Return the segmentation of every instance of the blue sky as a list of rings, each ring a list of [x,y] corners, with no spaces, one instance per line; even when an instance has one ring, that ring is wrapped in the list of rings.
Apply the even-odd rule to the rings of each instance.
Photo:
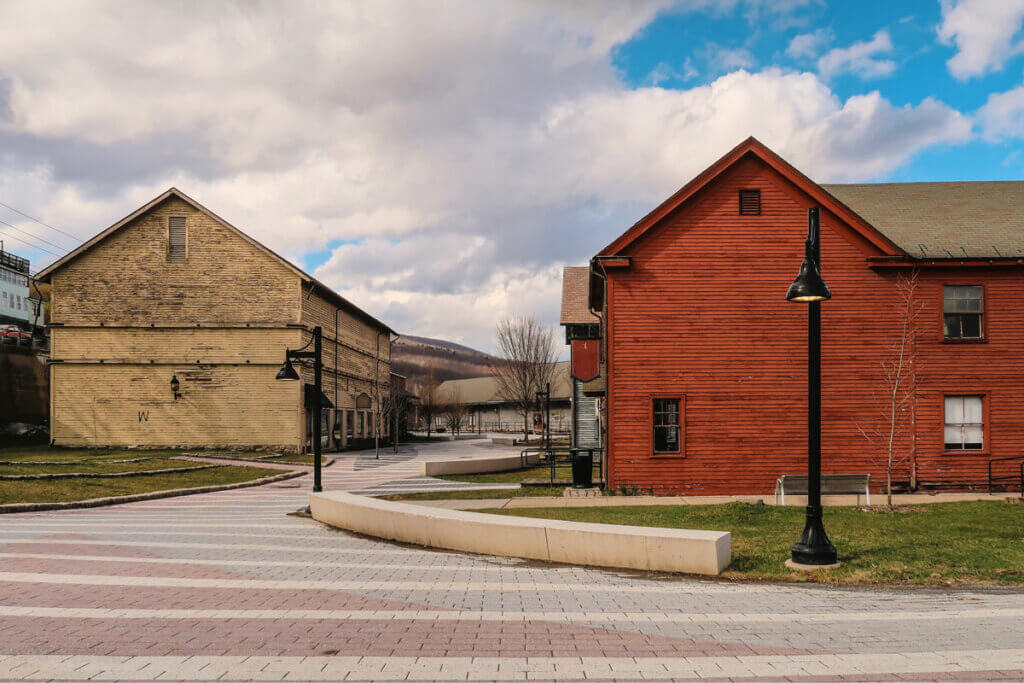
[[[827,81],[831,89],[841,99],[876,90],[895,105],[914,105],[931,96],[962,112],[973,112],[985,104],[990,94],[1009,90],[1020,84],[1024,55],[1013,56],[1001,69],[963,80],[954,77],[946,65],[958,50],[937,40],[937,30],[942,20],[941,5],[934,0],[881,1],[810,3],[782,17],[751,16],[749,8],[739,4],[726,11],[695,12],[667,11],[614,51],[613,62],[624,82],[635,88],[655,84],[668,89],[686,89],[709,82],[738,67],[756,71],[772,66],[798,71],[816,69],[816,59],[831,49],[871,40],[878,31],[888,31],[893,49],[877,52],[877,58],[894,62],[891,74],[865,78],[855,73],[840,73]],[[891,172],[871,180],[912,181],[975,180],[1019,180],[1024,174],[1024,158],[1019,140],[994,142],[974,141],[922,151]],[[822,35],[819,51],[799,57],[786,53],[792,39],[802,35]],[[721,62],[730,57],[743,66],[730,68]]]
[[[1020,179],[1024,173],[1024,0],[919,0],[879,2],[808,0],[616,0],[509,2],[414,0],[264,3],[220,0],[184,4],[182,0],[36,0],[0,3],[0,36],[0,201],[24,213],[1,209],[0,238],[39,268],[174,185],[403,333],[438,337],[491,351],[496,322],[511,315],[530,315],[557,325],[562,268],[582,263],[739,141],[753,134],[817,182]]]

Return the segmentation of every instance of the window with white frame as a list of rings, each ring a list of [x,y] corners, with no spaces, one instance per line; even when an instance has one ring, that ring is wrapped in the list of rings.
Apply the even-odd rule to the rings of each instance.
[[[983,397],[976,396],[945,396],[945,416],[944,441],[946,450],[982,450],[984,445]]]

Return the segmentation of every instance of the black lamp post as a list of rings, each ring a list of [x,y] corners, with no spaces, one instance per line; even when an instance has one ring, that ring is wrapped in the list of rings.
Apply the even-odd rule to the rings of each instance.
[[[820,210],[816,207],[808,209],[808,234],[805,247],[805,256],[796,279],[790,286],[786,296],[787,300],[808,303],[808,495],[805,528],[799,541],[793,546],[791,556],[793,564],[814,566],[831,565],[837,563],[837,551],[828,538],[823,525],[821,497],[821,363],[820,302],[831,298],[831,293],[820,272]]]
[[[276,380],[299,380],[300,378],[290,361],[295,360],[313,359],[314,369],[314,381],[315,397],[313,403],[314,412],[313,427],[314,467],[314,477],[313,492],[322,492],[321,475],[322,445],[321,440],[322,384],[322,330],[320,326],[315,326],[312,331],[312,338],[307,344],[296,350],[287,349],[285,361],[276,376]],[[305,350],[312,344],[313,350]]]
[[[543,397],[545,409],[545,415],[544,434],[545,448],[550,451],[551,446],[550,433],[550,382],[548,382],[544,391],[535,392],[539,403]]]

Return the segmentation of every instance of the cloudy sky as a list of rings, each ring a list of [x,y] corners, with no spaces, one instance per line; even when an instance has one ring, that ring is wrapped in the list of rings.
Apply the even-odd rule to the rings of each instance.
[[[0,239],[39,268],[174,184],[404,333],[439,337],[491,350],[495,322],[510,313],[532,313],[556,324],[562,266],[586,260],[717,157],[754,134],[817,181],[1020,179],[1024,170],[1023,0],[820,1],[816,0],[702,0],[617,2],[407,1],[328,2],[0,1],[0,203]]]

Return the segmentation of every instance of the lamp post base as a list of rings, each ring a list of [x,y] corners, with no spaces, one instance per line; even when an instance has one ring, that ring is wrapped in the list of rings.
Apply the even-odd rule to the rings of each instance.
[[[838,561],[836,549],[829,540],[823,526],[822,517],[822,509],[820,505],[808,505],[806,509],[806,522],[802,537],[793,547],[791,554],[792,562],[798,565],[820,566],[835,565]]]

